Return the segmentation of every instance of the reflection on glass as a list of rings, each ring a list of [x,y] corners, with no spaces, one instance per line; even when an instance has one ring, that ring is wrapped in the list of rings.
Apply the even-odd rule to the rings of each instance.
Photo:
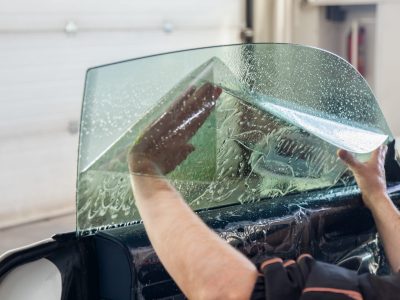
[[[344,175],[346,168],[336,157],[337,147],[347,149],[364,160],[372,150],[392,137],[373,95],[365,81],[348,63],[334,55],[318,49],[286,44],[257,44],[215,47],[160,55],[96,68],[88,72],[82,117],[77,200],[78,231],[84,233],[101,228],[120,225],[140,220],[132,195],[126,158],[131,145],[140,138],[143,130],[163,115],[189,87],[199,87],[207,83],[222,87],[222,92],[214,110],[189,142],[195,146],[195,151],[167,176],[194,209],[210,208],[235,203],[242,203],[281,196],[291,193],[324,188],[347,183],[350,177]]]

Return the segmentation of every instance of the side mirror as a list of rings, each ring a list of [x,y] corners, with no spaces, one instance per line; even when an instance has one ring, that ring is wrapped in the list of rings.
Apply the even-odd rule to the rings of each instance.
[[[37,300],[41,300],[45,299],[52,300],[60,300],[62,293],[62,279],[61,274],[57,266],[48,259],[42,258],[16,267],[5,274],[0,280],[0,299],[5,300],[22,300],[26,299]]]

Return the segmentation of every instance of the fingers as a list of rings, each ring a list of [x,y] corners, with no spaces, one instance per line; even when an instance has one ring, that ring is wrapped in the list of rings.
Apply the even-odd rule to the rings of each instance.
[[[179,97],[168,109],[165,114],[164,114],[158,119],[149,127],[148,127],[146,131],[149,136],[154,140],[160,140],[163,136],[165,137],[168,133],[168,131],[173,130],[176,126],[176,117],[179,113],[182,108],[188,100],[193,95],[196,90],[196,87],[191,86],[184,92]]]
[[[222,92],[222,88],[216,87],[209,83],[207,83],[196,89],[193,87],[189,88],[168,110],[164,115],[151,126],[153,136],[159,139],[163,136],[167,135],[170,137],[176,135],[180,137],[180,142],[185,143],[198,129],[204,122],[213,109],[216,100]]]
[[[383,145],[381,146],[382,148],[381,154],[381,158],[384,162],[385,160],[388,149],[388,146],[387,145]]]
[[[340,148],[337,152],[338,157],[349,167],[352,169],[354,169],[360,166],[362,164],[357,160],[359,159],[355,158],[353,154],[345,150],[341,149]]]
[[[195,147],[191,144],[186,144],[181,147],[181,151],[180,153],[184,161],[195,149]]]
[[[222,91],[222,89],[218,87],[214,87],[211,83],[206,83],[196,90],[194,94],[190,98],[179,114],[175,116],[177,120],[180,123],[198,113],[203,110],[207,110],[211,111],[216,100],[219,96]]]
[[[188,144],[183,144],[185,145],[180,145],[177,147],[173,149],[177,151],[170,151],[170,156],[165,160],[167,161],[160,162],[165,165],[163,165],[158,168],[162,171],[162,175],[166,175],[171,172],[191,154],[195,149],[194,145]]]
[[[180,96],[168,111],[173,117],[177,117],[176,116],[186,105],[186,100],[187,102],[194,93],[195,93],[196,89],[194,86],[191,86]]]
[[[174,127],[177,122],[177,116],[182,112],[193,95],[195,93],[196,89],[195,87],[191,86],[168,108],[166,112],[157,122],[157,124],[161,124],[161,128],[159,129],[164,129],[167,127]]]
[[[387,146],[385,145],[381,145],[371,153],[371,157],[369,161],[369,163],[383,167],[384,164],[387,151]]]
[[[372,155],[372,159],[377,160],[384,161],[385,159],[388,147],[385,145],[381,145],[381,146],[377,148],[377,149],[373,151]]]
[[[132,148],[131,152],[136,154],[145,153],[148,160],[153,162],[158,166],[161,173],[166,174],[170,172],[190,155],[195,149],[193,145],[187,144],[188,140],[194,135],[208,117],[215,105],[215,102],[222,92],[222,88],[216,87],[209,83],[207,83],[196,89],[192,86],[176,100],[174,102],[160,118],[147,128]],[[163,161],[157,159],[164,156]]]
[[[218,87],[217,87],[213,89],[213,92],[211,98],[214,101],[216,101],[219,97],[222,92],[222,88]]]
[[[345,150],[341,149],[339,150],[338,150],[337,154],[342,161],[352,169],[356,169],[361,167],[363,164],[351,153]],[[382,145],[376,149],[371,153],[371,157],[367,163],[370,164],[383,164],[385,160],[385,158],[387,151],[387,147],[386,145]]]
[[[219,97],[222,92],[222,88],[216,87],[208,83],[201,86],[190,98],[187,102],[185,106],[181,111],[179,115],[175,116],[177,124],[177,126],[174,130],[174,135],[178,135],[180,138],[182,143],[186,143],[197,131],[201,126],[207,118],[215,106],[217,98]]]
[[[193,136],[202,125],[210,114],[215,106],[216,100],[220,95],[222,93],[222,89],[218,87],[212,87],[208,89],[208,90],[201,94],[201,98],[196,101],[192,115],[191,114],[188,120],[184,120],[185,127],[183,131],[184,140],[187,141]]]
[[[177,123],[182,123],[182,122],[198,112],[200,105],[204,102],[204,98],[211,98],[211,93],[213,86],[209,83],[207,83],[198,88],[184,104],[185,105],[181,105],[181,109],[180,110],[174,117]]]

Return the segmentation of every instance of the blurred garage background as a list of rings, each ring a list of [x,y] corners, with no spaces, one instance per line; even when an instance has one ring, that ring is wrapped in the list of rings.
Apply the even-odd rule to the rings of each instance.
[[[400,121],[398,117],[400,54],[400,0],[163,0],[110,0],[16,0],[10,1],[0,0],[0,235],[0,254],[6,250],[47,237],[56,232],[74,230],[76,168],[80,111],[86,68],[106,63],[168,51],[205,46],[247,42],[286,42],[310,45],[329,50],[349,60],[367,79],[374,90],[394,134],[400,137]]]

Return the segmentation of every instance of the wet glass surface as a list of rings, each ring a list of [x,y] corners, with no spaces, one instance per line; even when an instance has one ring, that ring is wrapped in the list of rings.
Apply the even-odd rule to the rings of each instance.
[[[391,134],[373,94],[364,79],[347,62],[332,54],[318,49],[288,44],[251,44],[215,47],[158,55],[95,68],[88,71],[82,114],[78,171],[77,222],[78,231],[86,233],[109,226],[117,226],[140,220],[131,191],[127,155],[133,144],[138,143],[149,126],[164,119],[167,112],[178,121],[172,129],[154,142],[155,147],[163,147],[165,140],[191,124],[203,111],[201,104],[183,118],[179,118],[179,109],[171,111],[171,107],[177,108],[182,95],[191,88],[198,92],[206,83],[221,88],[222,92],[216,101],[208,96],[215,107],[189,141],[196,149],[167,176],[194,210],[211,208],[236,203],[245,203],[284,196],[288,194],[352,183],[344,165],[335,156],[338,147],[351,151],[361,159],[367,158],[370,152],[383,143],[391,139]]]

